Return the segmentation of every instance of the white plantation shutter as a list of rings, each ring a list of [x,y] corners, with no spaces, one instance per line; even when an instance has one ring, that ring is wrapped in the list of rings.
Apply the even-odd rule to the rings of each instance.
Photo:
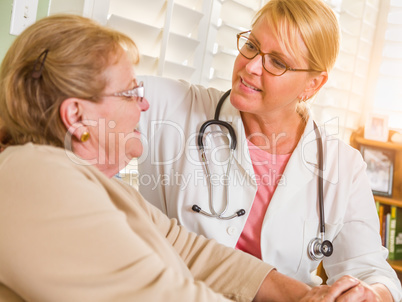
[[[381,30],[383,38],[379,42],[378,57],[380,62],[376,65],[375,76],[373,79],[373,100],[372,111],[384,114],[389,116],[389,127],[402,129],[402,0],[391,0],[384,10],[387,10],[387,14],[385,14],[383,26]]]
[[[367,102],[367,87],[369,82],[370,66],[374,47],[376,43],[375,39],[378,17],[380,10],[380,0],[328,0],[327,2],[332,6],[339,20],[341,31],[341,46],[339,55],[334,69],[330,72],[329,80],[316,97],[312,104],[312,109],[314,116],[318,123],[325,126],[327,133],[331,134],[343,140],[348,143],[351,133],[358,128],[362,122],[362,118]]]
[[[199,81],[202,65],[202,61],[206,38],[208,21],[207,13],[210,9],[210,1],[194,0],[110,0],[107,24],[130,35],[138,46],[141,53],[141,61],[137,74],[145,74],[160,75],[175,78],[182,78],[194,82]]]
[[[187,80],[194,83],[212,86],[225,90],[229,88],[233,63],[237,54],[236,45],[236,34],[243,30],[249,29],[253,17],[264,1],[257,0],[121,0],[110,0],[107,21],[107,25],[120,30],[131,36],[138,45],[141,53],[141,62],[137,73],[157,75]]]
[[[203,69],[201,83],[206,86],[212,86],[224,90],[228,90],[231,86],[232,70],[234,61],[238,53],[237,48],[237,41],[236,34],[243,31],[249,30],[254,16],[266,1],[256,0],[227,0],[219,1],[217,0],[213,2],[213,8],[214,12],[211,17],[208,42],[205,54],[205,62]]]

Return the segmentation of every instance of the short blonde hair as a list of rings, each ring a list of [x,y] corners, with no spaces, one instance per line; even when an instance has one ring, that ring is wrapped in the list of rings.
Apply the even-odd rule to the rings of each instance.
[[[67,130],[61,120],[59,112],[61,103],[70,96],[90,100],[95,102],[106,86],[105,69],[116,62],[120,52],[124,49],[134,64],[138,62],[139,58],[138,50],[134,42],[127,36],[115,30],[103,26],[90,19],[74,15],[54,15],[40,20],[25,30],[14,42],[8,51],[2,63],[0,73],[0,146],[17,145],[24,144],[28,142],[64,147],[64,138]],[[38,79],[32,76],[33,68],[41,65],[43,60],[43,69]],[[41,56],[46,50],[47,56],[45,60]],[[38,59],[43,59],[35,64]]]
[[[267,21],[268,25],[275,29],[274,32],[279,41],[281,41],[282,45],[295,59],[302,58],[306,60],[309,64],[308,68],[323,71],[330,71],[333,67],[339,52],[340,37],[339,26],[336,16],[330,7],[321,0],[270,0],[257,14],[253,23],[253,28],[259,21]],[[302,51],[298,38],[299,34],[308,50],[307,55]]]

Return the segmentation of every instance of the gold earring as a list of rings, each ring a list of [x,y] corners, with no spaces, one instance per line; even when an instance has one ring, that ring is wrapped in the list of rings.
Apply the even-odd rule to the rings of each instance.
[[[81,135],[80,140],[82,142],[86,142],[90,137],[90,136],[89,132],[86,131]]]

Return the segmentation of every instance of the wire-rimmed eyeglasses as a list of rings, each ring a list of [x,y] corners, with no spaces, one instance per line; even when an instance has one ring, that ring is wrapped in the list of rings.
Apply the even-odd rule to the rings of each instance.
[[[138,102],[142,102],[144,95],[145,90],[144,87],[142,80],[137,86],[130,90],[118,92],[110,94],[102,95],[103,96],[107,96],[124,97],[131,100],[135,100]]]
[[[254,42],[249,39],[249,35],[251,31],[241,32],[242,33],[237,34],[237,47],[241,55],[250,60],[254,58],[258,55],[262,55],[262,64],[265,70],[269,73],[275,76],[279,76],[283,75],[287,71],[293,71],[316,72],[322,72],[317,70],[311,69],[297,69],[289,67],[280,57],[274,54],[270,53],[263,53],[258,46]]]

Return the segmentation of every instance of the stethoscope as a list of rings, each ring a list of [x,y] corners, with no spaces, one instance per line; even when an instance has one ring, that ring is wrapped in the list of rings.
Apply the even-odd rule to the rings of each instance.
[[[200,128],[198,136],[198,143],[197,141],[198,148],[201,153],[201,157],[202,161],[206,174],[208,182],[209,190],[209,207],[210,213],[203,210],[196,204],[192,206],[192,210],[196,212],[204,215],[210,217],[225,220],[229,220],[238,217],[242,216],[246,213],[244,209],[241,209],[232,214],[228,216],[224,216],[227,210],[228,206],[228,190],[227,192],[228,182],[225,180],[224,187],[226,197],[225,202],[225,206],[223,210],[219,212],[216,211],[212,202],[213,198],[213,193],[211,181],[211,175],[209,167],[208,160],[205,153],[203,141],[206,129],[207,128],[212,125],[217,125],[225,127],[229,131],[230,145],[230,151],[228,163],[227,168],[225,174],[225,179],[228,179],[232,162],[237,144],[237,140],[235,132],[232,126],[228,123],[219,119],[220,111],[223,104],[225,100],[230,94],[231,90],[228,90],[221,98],[219,102],[215,111],[214,119],[206,121]]]
[[[227,182],[224,183],[226,196],[225,206],[223,210],[219,212],[215,210],[212,200],[213,200],[213,193],[211,181],[211,176],[208,162],[204,148],[204,138],[206,129],[212,125],[217,125],[225,127],[228,131],[230,140],[229,144],[230,150],[228,165],[225,174],[226,179],[229,175],[231,166],[237,144],[236,134],[232,126],[228,123],[219,119],[221,109],[224,102],[232,90],[228,90],[220,99],[215,111],[214,119],[206,121],[200,128],[197,143],[201,156],[202,161],[207,177],[209,189],[209,213],[201,209],[201,207],[195,204],[191,207],[193,211],[204,215],[208,217],[227,220],[242,216],[247,212],[243,208],[230,215],[224,216],[228,208],[228,201]],[[317,146],[319,155],[318,160],[318,198],[320,222],[320,236],[312,239],[308,245],[308,254],[311,259],[319,261],[325,257],[331,256],[333,252],[333,246],[330,240],[325,240],[325,225],[324,208],[323,185],[323,148],[322,139],[318,128],[315,122],[313,121],[315,131],[317,139]]]

